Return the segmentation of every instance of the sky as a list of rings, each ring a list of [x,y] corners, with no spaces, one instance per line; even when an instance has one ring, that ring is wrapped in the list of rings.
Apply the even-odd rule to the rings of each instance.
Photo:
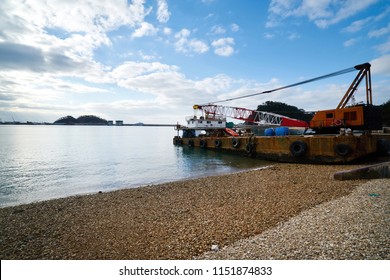
[[[0,0],[0,121],[13,121],[53,122],[63,116],[97,115],[108,120],[122,120],[126,123],[142,122],[147,123],[185,124],[185,117],[193,114],[192,106],[241,96],[272,89],[348,68],[366,62],[371,63],[373,101],[376,106],[390,100],[390,2],[386,0],[153,0]],[[267,100],[282,102],[310,111],[336,108],[358,71],[268,94],[221,103],[221,105],[254,109]],[[365,101],[364,83],[355,95],[355,102]]]

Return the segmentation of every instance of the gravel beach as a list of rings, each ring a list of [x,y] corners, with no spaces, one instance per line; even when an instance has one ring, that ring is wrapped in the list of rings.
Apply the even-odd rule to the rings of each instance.
[[[357,167],[348,165],[303,165],[278,163],[264,169],[196,179],[90,195],[71,197],[0,209],[0,259],[178,259],[390,259],[389,202],[390,179],[378,180],[337,181],[332,179],[333,172]],[[223,249],[216,252],[208,252],[214,244]]]
[[[264,259],[287,260],[303,259],[308,260],[390,260],[390,180],[381,180],[373,180],[357,187],[351,194],[314,207],[299,214],[288,221],[281,224],[256,236],[238,241],[216,252],[210,251],[197,258],[200,259]]]

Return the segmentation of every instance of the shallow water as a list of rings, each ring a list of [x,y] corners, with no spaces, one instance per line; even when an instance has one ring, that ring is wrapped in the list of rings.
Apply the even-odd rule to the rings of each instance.
[[[172,127],[90,126],[18,126],[2,125],[0,129],[0,207],[22,204],[55,198],[128,188],[198,177],[235,172],[259,167],[270,164],[261,160],[196,148],[180,147],[172,145],[172,139],[177,133]]]

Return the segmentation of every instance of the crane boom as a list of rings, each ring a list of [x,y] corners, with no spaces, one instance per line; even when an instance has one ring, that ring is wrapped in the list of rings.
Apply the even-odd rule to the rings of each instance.
[[[285,126],[296,127],[308,127],[308,123],[303,121],[294,119],[281,115],[269,112],[257,111],[244,108],[226,106],[211,104],[205,105],[194,105],[194,109],[202,110],[210,117],[224,116],[244,121],[252,124],[263,125]]]
[[[353,81],[340,102],[336,108],[337,109],[341,109],[345,108],[351,98],[357,90],[357,89],[363,78],[366,78],[366,104],[368,105],[372,105],[372,99],[371,78],[371,74],[370,69],[371,65],[369,63],[365,63],[360,65],[355,66],[355,69],[360,71],[359,72]]]

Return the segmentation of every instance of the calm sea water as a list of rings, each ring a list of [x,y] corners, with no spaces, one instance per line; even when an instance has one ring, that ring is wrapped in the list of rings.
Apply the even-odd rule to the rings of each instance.
[[[0,207],[10,206],[44,200],[75,195],[109,191],[184,179],[234,172],[263,166],[270,163],[254,159],[195,148],[177,147],[172,144],[172,139],[177,133],[172,127],[157,127],[73,126],[14,126],[0,125]]]

